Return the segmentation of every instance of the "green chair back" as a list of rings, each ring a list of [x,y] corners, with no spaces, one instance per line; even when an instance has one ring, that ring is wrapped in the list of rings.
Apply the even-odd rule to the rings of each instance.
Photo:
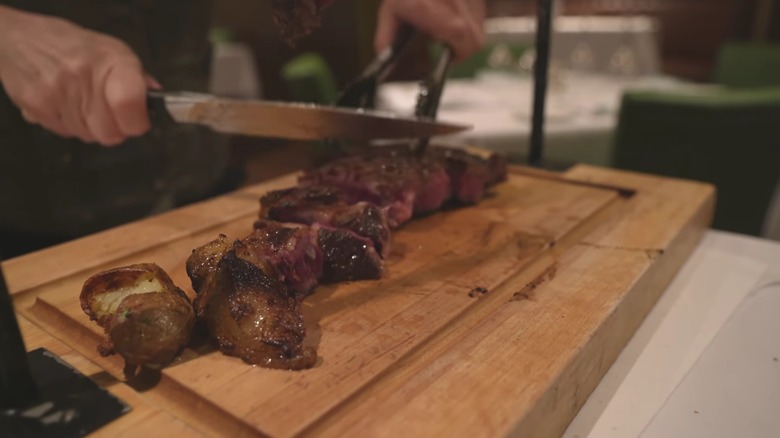
[[[290,92],[291,97],[297,101],[324,104],[331,104],[336,100],[338,92],[335,80],[329,67],[321,55],[314,53],[307,53],[298,56],[289,61],[283,66],[281,74]]]
[[[676,95],[659,93],[637,92],[627,93],[623,98],[614,148],[614,165],[619,168],[714,183],[718,192],[714,228],[747,234],[759,235],[774,190],[780,176],[780,87],[771,89],[732,91],[720,91],[707,94]]]
[[[780,86],[780,45],[738,43],[728,43],[720,51],[715,71],[714,82],[727,87],[741,89]]]

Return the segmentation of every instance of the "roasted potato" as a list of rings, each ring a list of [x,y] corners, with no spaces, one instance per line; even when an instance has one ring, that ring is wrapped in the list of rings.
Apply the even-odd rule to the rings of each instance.
[[[99,349],[103,354],[118,353],[125,359],[128,365],[144,365],[159,366],[170,362],[189,341],[195,322],[194,312],[190,300],[182,290],[175,286],[165,271],[155,264],[137,264],[101,272],[89,278],[83,286],[80,297],[81,306],[85,313],[105,330],[107,338]]]

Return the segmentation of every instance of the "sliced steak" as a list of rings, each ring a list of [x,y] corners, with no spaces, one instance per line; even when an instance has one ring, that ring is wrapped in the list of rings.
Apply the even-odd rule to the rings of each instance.
[[[252,248],[242,240],[229,241],[224,235],[218,240],[194,250],[187,263],[188,271],[198,294],[194,304],[197,316],[205,322],[211,335],[223,353],[241,358],[248,363],[273,368],[298,369],[311,367],[316,362],[316,350],[303,347],[305,328],[301,306],[302,295],[279,280],[278,271],[267,259],[264,252]]]
[[[262,197],[260,217],[285,222],[294,222],[309,225],[319,224],[334,228],[342,228],[353,232],[370,240],[378,253],[384,257],[388,252],[390,240],[390,229],[385,211],[372,203],[362,201],[350,205],[346,194],[338,188],[323,186],[309,186],[273,191]]]
[[[265,220],[257,220],[254,226],[258,229],[283,227],[309,234],[310,238],[317,244],[322,257],[322,275],[318,278],[324,283],[379,278],[384,270],[384,262],[375,249],[371,240],[347,229],[331,227],[319,224],[309,227],[304,225],[292,223],[281,223]]]
[[[327,283],[367,279],[379,279],[384,271],[384,263],[370,240],[346,229],[339,229],[315,225],[312,229],[317,235],[318,243],[323,254],[324,262],[322,282]]]
[[[315,237],[311,234],[307,228],[295,228],[271,221],[259,221],[255,225],[255,231],[241,240],[242,245],[250,252],[264,265],[269,266],[266,270],[271,275],[271,269],[275,270],[277,279],[304,297],[311,292],[317,285],[322,274],[323,264],[323,256]]]
[[[349,157],[337,160],[305,173],[300,180],[301,186],[329,185],[337,187],[342,190],[350,204],[365,200],[385,208],[390,228],[396,228],[411,219],[413,215],[431,212],[441,207],[451,197],[451,184],[444,167],[440,162],[406,155],[384,155],[378,154],[356,157]]]

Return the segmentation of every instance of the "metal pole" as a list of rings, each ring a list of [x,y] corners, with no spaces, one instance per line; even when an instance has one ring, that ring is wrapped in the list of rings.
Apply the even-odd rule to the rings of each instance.
[[[26,350],[16,318],[8,289],[0,267],[0,408],[22,407],[27,403],[34,401],[37,396],[37,387],[30,371]]]
[[[530,148],[528,159],[529,165],[539,167],[543,162],[544,128],[545,108],[548,79],[552,14],[552,0],[538,0],[536,36],[536,55],[534,67],[534,94]]]

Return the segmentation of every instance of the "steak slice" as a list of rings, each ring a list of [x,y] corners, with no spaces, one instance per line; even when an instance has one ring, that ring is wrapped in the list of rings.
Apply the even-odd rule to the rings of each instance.
[[[318,225],[311,228],[317,235],[318,243],[323,254],[324,262],[322,281],[327,283],[367,279],[379,279],[384,271],[384,262],[375,249],[371,241],[349,230],[332,228]]]
[[[309,233],[311,239],[316,242],[322,257],[322,274],[319,280],[324,283],[380,278],[384,270],[384,262],[375,249],[371,240],[347,229],[342,229],[316,224],[311,227],[298,224],[288,223],[283,224],[266,220],[257,220],[254,225],[257,229],[263,229],[269,227],[286,227],[303,232]]]
[[[507,167],[507,158],[503,155],[479,149],[471,148],[450,147],[438,145],[432,145],[426,149],[425,155],[421,157],[417,156],[410,143],[401,143],[373,148],[372,153],[378,155],[400,157],[412,157],[423,163],[432,161],[437,163],[445,169],[451,185],[451,194],[455,200],[462,203],[471,204],[479,202],[484,196],[486,188],[506,179]]]
[[[259,262],[267,267],[266,271],[270,276],[274,276],[271,270],[275,271],[275,278],[303,297],[311,292],[317,285],[322,274],[323,264],[322,254],[315,237],[306,228],[290,227],[280,223],[271,221],[261,221],[255,224],[255,231],[240,241],[246,249],[254,255]]]
[[[485,190],[494,177],[489,162],[477,156],[468,153],[461,149],[453,148],[433,147],[428,150],[429,156],[442,162],[445,167],[450,178],[455,199],[461,203],[474,204],[480,201],[484,196]]]
[[[220,234],[218,238],[204,245],[193,250],[186,262],[186,271],[190,279],[194,291],[198,293],[203,289],[215,271],[219,262],[226,252],[231,249],[233,243],[227,236]]]
[[[378,253],[384,257],[389,251],[390,235],[390,229],[385,211],[372,203],[362,201],[352,204],[348,203],[346,193],[334,187],[320,186],[298,187],[270,192],[261,198],[261,208],[260,217],[285,222],[294,222],[309,225],[319,224],[333,228],[342,228],[353,232],[370,240]]]
[[[298,369],[311,367],[316,362],[316,350],[303,347],[305,328],[301,306],[302,295],[279,280],[277,269],[262,256],[262,252],[252,248],[242,240],[230,242],[224,235],[216,241],[195,249],[187,262],[187,270],[198,293],[194,305],[197,316],[203,320],[223,353],[241,358],[248,363],[271,368]]]
[[[338,187],[346,196],[347,202],[354,203],[362,201],[374,203],[385,209],[390,227],[396,228],[411,219],[413,215],[431,212],[441,207],[451,197],[451,183],[443,165],[435,160],[422,159],[409,155],[387,155],[377,154],[343,158],[307,172],[298,180],[302,186],[328,185]]]

